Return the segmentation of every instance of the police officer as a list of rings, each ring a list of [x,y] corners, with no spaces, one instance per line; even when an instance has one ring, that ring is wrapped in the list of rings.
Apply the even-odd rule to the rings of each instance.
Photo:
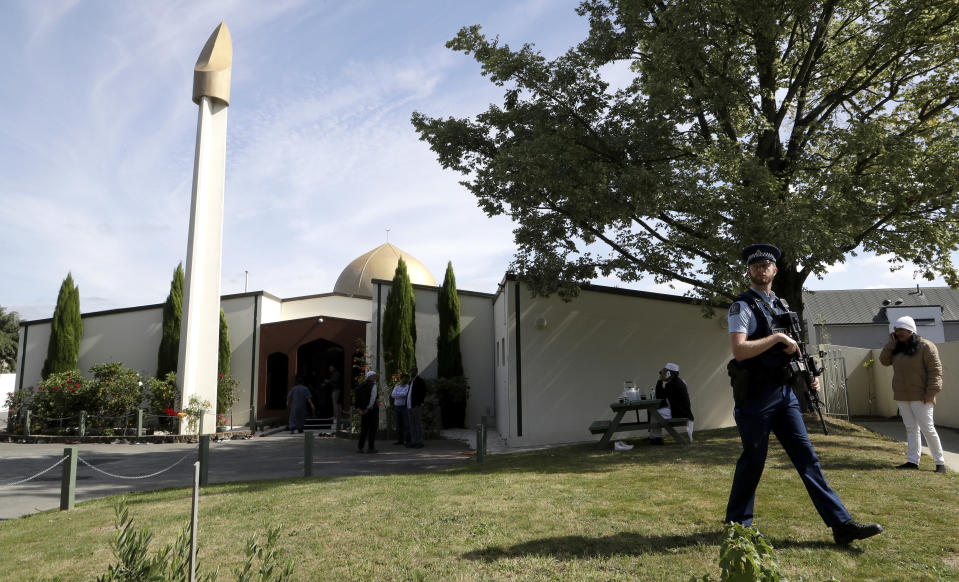
[[[776,264],[781,256],[780,250],[771,244],[756,244],[743,249],[742,256],[748,267],[751,288],[736,299],[728,313],[730,343],[735,362],[730,363],[745,379],[746,390],[735,391],[736,397],[734,415],[744,449],[737,463],[726,512],[726,521],[750,525],[754,515],[755,492],[764,469],[770,432],[774,433],[796,468],[813,503],[826,525],[832,528],[835,542],[842,545],[878,534],[883,530],[879,524],[862,524],[853,520],[835,491],[827,484],[818,459],[809,439],[797,399],[789,386],[786,363],[799,348],[797,342],[784,333],[774,332],[774,316],[788,311],[788,307],[772,291],[772,281],[778,271]],[[820,389],[816,378],[812,389]]]

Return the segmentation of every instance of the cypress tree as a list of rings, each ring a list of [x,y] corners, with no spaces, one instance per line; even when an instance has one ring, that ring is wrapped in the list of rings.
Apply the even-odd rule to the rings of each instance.
[[[415,343],[416,339],[415,316],[415,300],[405,261],[400,257],[385,306],[382,337],[387,378],[391,379],[400,371],[408,372],[415,364]]]
[[[459,377],[464,375],[460,342],[460,305],[456,288],[455,278],[451,262],[448,263],[443,283],[437,297],[437,309],[439,321],[439,334],[437,340],[437,351],[438,377],[443,378]]]
[[[231,348],[229,338],[228,326],[223,309],[220,309],[219,330],[218,363],[218,376],[227,376],[230,374],[231,362]]]
[[[157,367],[156,378],[165,378],[167,373],[177,371],[179,351],[180,330],[182,315],[182,301],[184,285],[184,274],[181,261],[174,271],[169,293],[163,308],[162,335],[157,358]]]
[[[79,305],[79,291],[72,278],[72,274],[68,273],[61,286],[51,325],[51,330],[46,359],[43,366],[41,375],[44,379],[51,374],[59,372],[65,372],[77,369],[80,343],[82,338],[82,324]]]

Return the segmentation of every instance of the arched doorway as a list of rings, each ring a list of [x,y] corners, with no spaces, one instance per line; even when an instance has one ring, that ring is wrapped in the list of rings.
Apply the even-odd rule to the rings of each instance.
[[[287,406],[287,395],[289,386],[287,386],[289,374],[289,359],[286,354],[279,352],[271,353],[267,358],[267,409],[276,410],[285,410]]]
[[[320,418],[329,418],[334,416],[334,411],[332,397],[335,390],[342,389],[342,369],[344,358],[344,350],[339,344],[323,339],[318,339],[302,345],[297,350],[297,366],[296,375],[302,378],[305,384],[311,391],[316,409],[316,416]],[[333,386],[334,382],[327,382],[332,379],[340,378],[339,386]],[[331,367],[337,373],[332,374]]]

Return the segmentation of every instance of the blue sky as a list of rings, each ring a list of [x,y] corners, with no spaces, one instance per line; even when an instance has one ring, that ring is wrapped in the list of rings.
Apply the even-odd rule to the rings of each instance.
[[[248,288],[287,297],[329,292],[342,269],[357,256],[388,240],[421,260],[439,280],[450,259],[460,288],[493,293],[513,255],[512,226],[506,218],[487,218],[453,173],[444,171],[408,123],[414,109],[435,116],[470,116],[501,100],[501,92],[481,75],[473,58],[443,47],[462,26],[476,24],[512,46],[530,41],[549,58],[584,38],[587,23],[574,13],[576,0],[461,2],[433,0],[323,2],[298,0],[176,1],[3,1],[0,5],[0,198],[0,242],[4,251],[0,304],[29,320],[51,316],[61,281],[69,270],[79,286],[82,312],[160,303],[165,299],[173,270],[186,253],[197,109],[191,100],[192,68],[203,45],[220,20],[228,23],[234,50],[228,141],[221,292],[243,292],[248,270]],[[824,280],[807,282],[812,289],[915,286],[911,267],[890,274],[883,258],[864,255],[834,269]],[[676,293],[649,280],[630,287]]]

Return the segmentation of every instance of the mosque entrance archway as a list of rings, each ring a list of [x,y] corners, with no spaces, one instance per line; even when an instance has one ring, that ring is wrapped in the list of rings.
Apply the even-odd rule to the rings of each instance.
[[[289,369],[289,359],[286,354],[279,352],[271,353],[267,358],[267,408],[273,410],[285,410],[287,406],[287,401]]]
[[[342,379],[344,351],[342,346],[325,339],[318,339],[297,347],[297,366],[296,375],[303,379],[304,384],[310,389],[316,409],[316,417],[323,418],[329,418],[334,416],[334,411],[332,398],[334,390],[341,387],[333,386],[333,382],[328,382],[331,378],[331,366],[337,373],[338,377]]]

